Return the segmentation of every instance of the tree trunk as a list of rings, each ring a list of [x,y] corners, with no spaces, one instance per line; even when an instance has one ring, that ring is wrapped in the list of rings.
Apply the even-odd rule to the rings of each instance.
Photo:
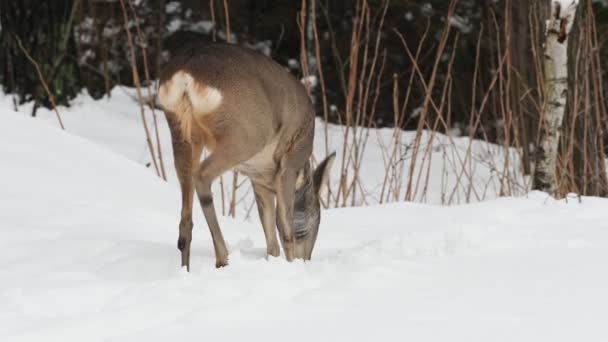
[[[515,139],[522,151],[522,170],[526,175],[530,175],[532,171],[532,157],[530,153],[530,145],[536,141],[536,134],[538,126],[538,120],[536,103],[540,102],[540,93],[536,91],[539,87],[535,72],[535,57],[533,53],[533,41],[540,41],[542,37],[531,39],[531,35],[537,32],[530,21],[531,12],[543,22],[546,17],[542,14],[535,0],[511,1],[511,30],[509,71],[510,83],[510,100],[512,107],[514,124],[513,131]]]
[[[533,189],[544,191],[555,195],[557,188],[557,176],[556,178],[558,148],[564,114],[567,100],[568,84],[568,39],[576,12],[578,1],[571,1],[561,0],[561,2],[553,1],[551,7],[551,14],[547,23],[546,32],[544,69],[544,103],[541,114],[539,143],[537,150],[536,166],[533,178]],[[566,8],[562,3],[569,3]]]

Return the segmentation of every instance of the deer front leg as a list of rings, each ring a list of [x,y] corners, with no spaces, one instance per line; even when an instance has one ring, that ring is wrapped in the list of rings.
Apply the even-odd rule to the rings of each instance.
[[[266,241],[267,255],[278,257],[280,253],[280,249],[276,233],[276,219],[275,196],[273,192],[265,187],[252,181],[256,202]]]
[[[228,252],[225,243],[217,218],[212,195],[211,186],[214,179],[232,166],[227,164],[226,160],[221,157],[221,153],[218,155],[216,151],[203,161],[195,176],[195,181],[196,191],[207,223],[212,237],[216,259],[216,267],[219,268],[228,265]]]
[[[293,261],[295,254],[295,242],[293,224],[293,213],[295,193],[295,186],[297,175],[297,171],[286,162],[282,162],[276,179],[277,207],[277,216],[276,220],[281,238],[286,259],[289,261]]]

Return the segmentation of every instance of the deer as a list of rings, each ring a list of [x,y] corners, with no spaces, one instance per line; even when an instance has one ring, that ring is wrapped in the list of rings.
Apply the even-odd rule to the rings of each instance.
[[[310,260],[317,237],[320,223],[320,196],[335,157],[335,152],[328,156],[313,170],[311,161],[315,122],[315,111],[307,90],[294,76],[269,57],[249,49],[235,45],[219,43],[197,43],[184,48],[169,60],[159,75],[158,101],[164,112],[171,134],[174,161],[181,192],[181,213],[177,246],[181,254],[181,266],[190,272],[190,251],[193,227],[192,214],[194,197],[196,193],[212,238],[217,269],[228,265],[228,251],[217,219],[211,187],[214,180],[227,171],[233,170],[248,177],[251,183],[266,242],[266,256],[280,257],[280,248],[277,236],[278,231],[285,258],[289,261],[296,259]],[[207,157],[201,161],[202,150],[207,150]]]

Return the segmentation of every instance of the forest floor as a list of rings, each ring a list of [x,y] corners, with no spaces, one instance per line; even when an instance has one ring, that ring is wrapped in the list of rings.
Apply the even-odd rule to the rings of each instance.
[[[608,273],[604,270],[608,255],[608,200],[587,197],[556,200],[535,191],[516,197],[499,198],[466,205],[443,206],[408,202],[323,211],[318,242],[311,262],[287,262],[282,258],[266,258],[263,232],[256,219],[247,220],[222,217],[220,221],[230,252],[229,267],[215,269],[211,239],[199,209],[195,211],[195,225],[190,274],[180,269],[176,244],[180,194],[174,181],[165,182],[141,165],[146,155],[141,130],[136,137],[126,134],[121,124],[137,117],[114,121],[120,114],[100,103],[97,112],[108,114],[101,117],[77,104],[65,113],[66,133],[50,124],[50,118],[34,119],[13,111],[7,96],[0,99],[0,341],[163,341],[179,339],[233,341],[255,340],[324,341],[416,340],[426,341],[607,341]],[[370,162],[368,174],[384,172]],[[440,189],[433,177],[431,189]]]

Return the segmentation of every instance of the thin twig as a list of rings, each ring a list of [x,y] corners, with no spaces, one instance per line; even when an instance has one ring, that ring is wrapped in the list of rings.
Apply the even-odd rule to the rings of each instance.
[[[65,127],[62,120],[58,110],[53,96],[44,78],[38,63],[36,62],[23,46],[20,38],[16,35],[14,35],[20,49],[26,57],[34,66],[37,72],[38,77],[51,103],[53,109],[55,113],[61,128],[65,131]]]

